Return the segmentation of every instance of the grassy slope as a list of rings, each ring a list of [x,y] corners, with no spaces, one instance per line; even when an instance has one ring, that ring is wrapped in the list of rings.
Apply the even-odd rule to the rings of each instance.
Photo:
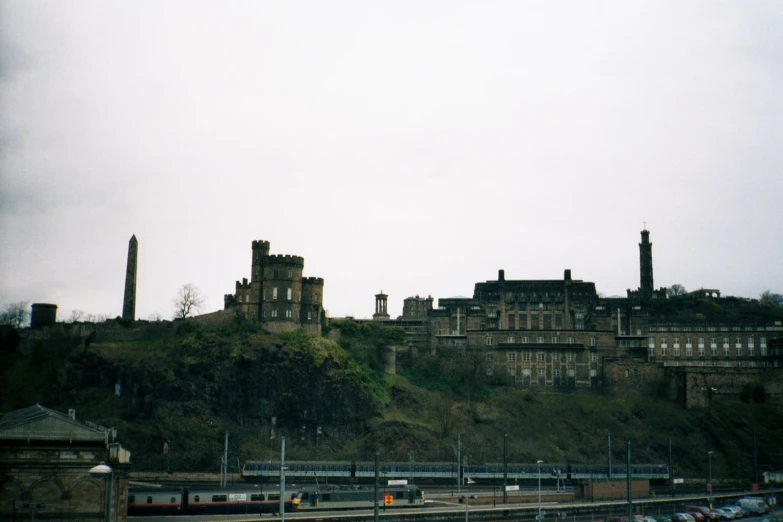
[[[288,436],[287,455],[291,459],[369,460],[377,450],[384,460],[408,460],[412,450],[416,461],[452,461],[457,434],[462,432],[462,453],[473,463],[502,461],[503,433],[508,433],[508,458],[515,462],[606,462],[606,430],[612,433],[614,462],[621,463],[626,440],[631,440],[633,462],[667,463],[668,437],[672,437],[674,462],[688,477],[704,476],[707,450],[714,450],[713,472],[716,477],[750,478],[753,429],[757,434],[759,463],[783,470],[783,412],[771,405],[749,404],[722,398],[714,399],[712,412],[702,409],[684,410],[680,405],[657,398],[537,393],[505,387],[490,388],[481,401],[456,399],[454,394],[419,388],[403,377],[378,379],[364,382],[366,387],[379,389],[389,383],[386,393],[374,393],[380,415],[370,418],[358,436],[339,425],[326,425],[317,449],[312,439],[304,441],[294,432],[277,431]],[[38,347],[31,356],[0,354],[0,411],[8,411],[37,402],[63,410],[75,405],[80,418],[91,418],[117,427],[122,437],[132,435],[133,444],[128,446],[138,457],[170,439],[174,458],[186,450],[190,459],[171,469],[206,471],[217,470],[224,430],[231,431],[232,465],[235,458],[265,458],[276,453],[277,443],[270,444],[263,427],[250,413],[243,419],[225,417],[216,403],[199,403],[201,393],[184,391],[182,387],[214,387],[216,382],[205,377],[214,363],[240,357],[240,368],[270,350],[290,350],[280,338],[260,332],[232,333],[197,336],[191,333],[174,339],[126,343],[105,343],[90,348],[111,366],[144,377],[141,387],[167,387],[188,400],[158,399],[151,417],[128,406],[127,399],[113,396],[113,379],[84,372],[93,381],[68,392],[69,397],[52,397],[53,383],[63,380],[69,352],[61,347]],[[358,358],[342,372],[357,380],[357,366],[366,369],[377,364],[377,360]],[[329,347],[319,343],[305,346],[303,339],[292,339],[310,359]],[[166,469],[166,461],[149,457],[139,469]],[[354,397],[333,397],[345,408],[355,408]],[[109,370],[99,358],[97,367]],[[337,358],[345,358],[347,354],[337,351]],[[284,356],[279,364],[287,364]]]
[[[607,430],[612,434],[613,458],[616,465],[624,462],[626,441],[631,440],[632,462],[666,464],[668,459],[668,438],[672,437],[674,464],[687,476],[702,476],[706,471],[707,451],[713,450],[713,473],[720,478],[748,478],[752,467],[753,429],[757,432],[758,464],[782,465],[780,435],[783,431],[783,413],[773,406],[722,399],[714,401],[712,412],[703,409],[685,410],[680,405],[655,398],[535,393],[511,388],[494,390],[485,402],[452,402],[439,393],[418,389],[403,378],[397,378],[393,392],[393,402],[373,424],[371,436],[380,441],[379,447],[387,459],[408,460],[408,450],[414,450],[416,459],[453,460],[457,433],[462,433],[462,455],[468,455],[471,463],[502,462],[503,434],[508,432],[508,456],[511,461],[520,462],[606,462]]]

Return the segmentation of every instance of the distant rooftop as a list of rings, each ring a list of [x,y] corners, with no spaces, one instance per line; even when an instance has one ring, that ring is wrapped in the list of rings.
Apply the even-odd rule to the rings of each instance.
[[[67,414],[37,404],[30,407],[16,410],[0,416],[0,439],[33,441],[38,440],[61,440],[85,442],[98,442],[107,443],[106,433],[89,427]]]

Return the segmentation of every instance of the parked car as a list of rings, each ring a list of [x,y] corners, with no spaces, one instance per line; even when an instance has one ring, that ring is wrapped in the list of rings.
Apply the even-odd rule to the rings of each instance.
[[[727,509],[731,511],[735,514],[735,519],[743,518],[747,513],[744,511],[738,506],[731,504],[723,507],[723,509]]]
[[[671,516],[667,515],[657,515],[653,518],[658,522],[672,522]]]
[[[695,522],[695,518],[690,513],[684,512],[679,512],[672,515],[671,520],[673,522]]]
[[[705,506],[690,505],[685,507],[685,511],[693,514],[695,519],[699,522],[700,518],[694,514],[696,513],[702,514],[702,519],[708,522],[712,522],[717,521],[722,519],[721,515],[712,511],[709,507]]]

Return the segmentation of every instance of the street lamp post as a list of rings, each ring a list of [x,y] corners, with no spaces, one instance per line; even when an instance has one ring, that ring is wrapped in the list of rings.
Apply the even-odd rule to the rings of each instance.
[[[710,493],[712,492],[711,475],[711,462],[713,451],[708,451],[708,466],[707,487],[707,492]]]
[[[542,510],[541,505],[541,463],[543,463],[543,460],[537,460],[538,468],[538,511],[537,522],[543,522]]]
[[[508,435],[509,434],[505,433],[503,443],[503,503],[506,504],[507,502],[507,443]]]
[[[112,493],[113,480],[114,470],[103,462],[102,461],[99,465],[95,466],[89,470],[89,474],[94,478],[104,478],[108,479],[106,509],[106,522],[111,522],[111,515]]]

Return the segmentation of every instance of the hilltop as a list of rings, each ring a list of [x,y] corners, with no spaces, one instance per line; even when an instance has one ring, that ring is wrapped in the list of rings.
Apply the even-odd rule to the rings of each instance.
[[[750,477],[754,430],[756,434],[760,464],[780,468],[783,464],[779,435],[783,430],[783,412],[773,405],[725,398],[713,400],[711,411],[704,408],[685,409],[681,404],[661,397],[623,397],[576,393],[564,394],[524,391],[472,375],[468,366],[443,375],[434,357],[420,356],[410,359],[397,376],[384,374],[384,354],[390,345],[404,343],[403,331],[374,324],[343,324],[338,342],[298,332],[274,335],[246,322],[212,329],[184,320],[172,335],[132,341],[92,342],[67,337],[22,343],[14,331],[6,331],[0,361],[0,411],[5,412],[37,402],[62,411],[75,407],[78,418],[118,428],[119,440],[133,452],[134,470],[217,471],[226,430],[230,433],[230,469],[247,460],[277,458],[281,435],[287,438],[287,458],[294,460],[370,460],[377,450],[384,460],[409,460],[411,451],[416,461],[453,461],[456,435],[462,433],[462,453],[473,463],[502,461],[503,433],[509,433],[508,458],[516,462],[605,462],[607,431],[611,432],[618,460],[624,455],[625,440],[631,440],[634,462],[667,463],[670,436],[675,464],[686,476],[703,476],[707,450],[714,449],[713,474],[717,477]]]

